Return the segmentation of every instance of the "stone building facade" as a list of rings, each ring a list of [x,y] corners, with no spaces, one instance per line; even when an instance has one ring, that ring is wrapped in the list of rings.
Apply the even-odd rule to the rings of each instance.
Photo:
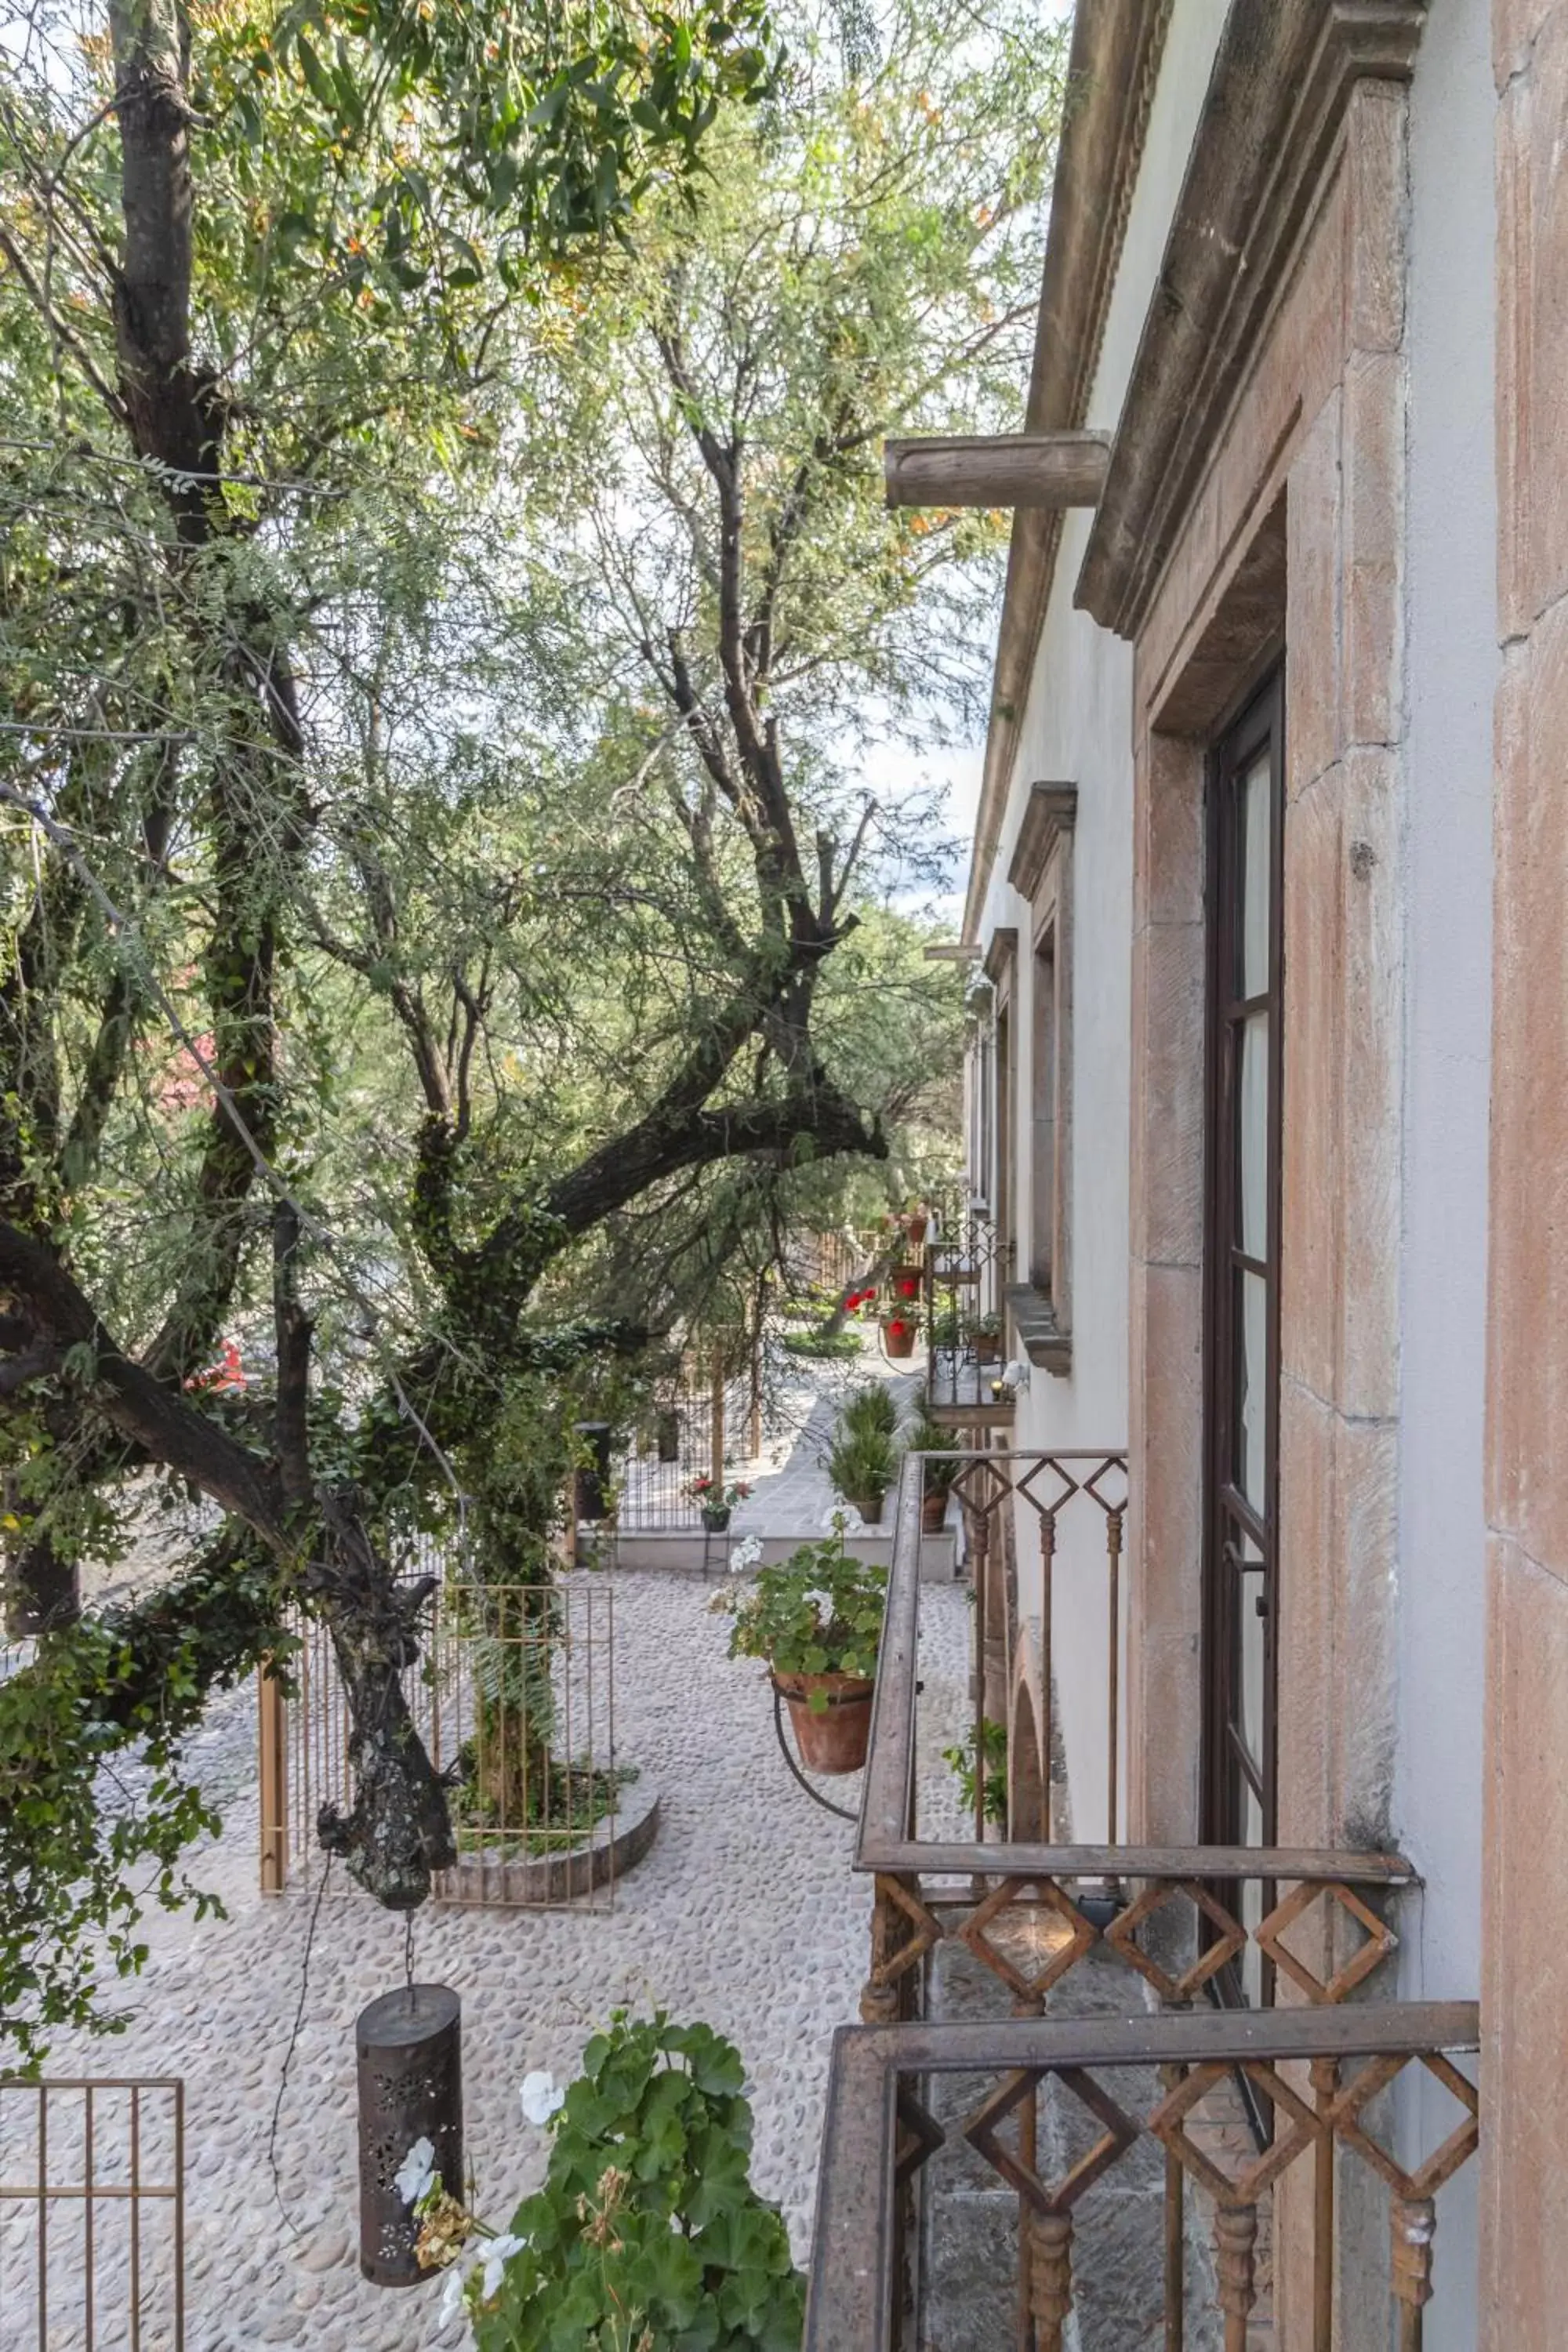
[[[1568,0],[1079,0],[1027,426],[1104,434],[1110,457],[1095,506],[1017,512],[963,940],[983,984],[971,1074],[971,1184],[994,1231],[1008,1354],[1030,1362],[1008,1441],[1018,1448],[1129,1445],[1131,1493],[1119,1821],[1104,1822],[1105,1727],[1085,1697],[1110,1633],[1101,1595],[1058,1575],[1051,1631],[1075,1836],[1400,1850],[1425,1883],[1401,1959],[1406,1997],[1483,2000],[1482,2165],[1444,2191],[1444,2294],[1428,2321],[1432,2346],[1543,2352],[1568,2339],[1568,1900],[1555,1860],[1568,1812]],[[1310,2342],[1285,2189],[1276,2315],[1281,2345]]]

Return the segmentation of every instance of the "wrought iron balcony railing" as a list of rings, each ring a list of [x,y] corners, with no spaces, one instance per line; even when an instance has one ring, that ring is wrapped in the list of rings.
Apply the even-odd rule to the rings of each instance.
[[[1158,2342],[1181,2352],[1189,2308],[1223,2310],[1226,2352],[1245,2352],[1256,2291],[1254,2239],[1273,2227],[1272,2185],[1311,2151],[1311,2193],[1291,2216],[1289,2251],[1311,2320],[1290,2337],[1331,2352],[1335,2296],[1388,2291],[1336,2247],[1336,2149],[1359,2157],[1388,2190],[1401,2352],[1419,2347],[1437,2190],[1476,2146],[1477,2095],[1453,2056],[1475,2046],[1475,2009],[1365,2003],[1399,1947],[1389,1910],[1416,1874],[1396,1853],[1127,1844],[1122,1838],[1121,1553],[1128,1485],[1125,1455],[1107,1452],[910,1456],[903,1477],[854,1866],[875,1881],[870,1963],[860,2008],[868,2032],[840,2036],[830,2097],[807,2343],[812,2351],[910,2343],[933,2241],[921,2212],[933,2152],[956,2147],[1016,2193],[1011,2252],[1020,2352],[1054,2352],[1073,2302],[1071,2258],[1078,2200],[1114,2172],[1121,2221],[1105,2238],[1090,2216],[1084,2294],[1091,2307],[1107,2265],[1125,2264],[1128,2175],[1163,2210],[1163,2261],[1144,2335],[1089,2332],[1083,2343]],[[1069,1794],[1058,1782],[1051,1630],[1063,1579],[1093,1586],[1104,1678],[1100,1696],[1105,1838],[1091,1844],[1054,1842]],[[973,1590],[970,1687],[930,1690],[917,1538],[928,1464],[942,1464],[963,1508]],[[1405,2165],[1388,2153],[1382,2095],[1413,2061],[1458,2103],[1458,2123],[1430,2158]],[[957,1702],[969,1712],[973,1805],[959,1818],[928,1769]],[[933,2116],[923,2080],[994,2074],[998,2086],[962,2114]],[[1005,1804],[987,1785],[987,1721],[1013,1733]],[[1021,1522],[1039,1556],[1032,1611],[1019,1604]],[[1079,1749],[1095,1746],[1082,1706],[1088,1675],[1079,1644],[1072,1660]],[[1402,2152],[1421,2123],[1404,2095],[1394,2122]],[[1019,1734],[1044,1758],[1043,1786],[1020,1769]],[[1226,2134],[1247,2157],[1228,2168],[1204,2150]],[[1212,2236],[1211,2275],[1194,2263],[1203,2218]],[[1107,2089],[1094,2069],[1119,2070],[1137,2092]],[[1091,2147],[1077,2129],[1087,2113],[1105,2127]],[[979,2016],[988,1990],[1013,2015]],[[1163,2179],[1148,2174],[1152,2149],[1163,2149]]]
[[[1328,2352],[1333,2340],[1335,2151],[1359,2160],[1368,2189],[1387,2193],[1389,2263],[1384,2278],[1362,2287],[1365,2317],[1378,2300],[1397,2315],[1399,2352],[1421,2352],[1425,2305],[1432,2298],[1436,2193],[1477,2147],[1477,2093],[1454,2061],[1478,2047],[1478,2007],[1458,2003],[1074,2019],[1006,2019],[840,2030],[834,2041],[804,2352],[903,2352],[917,2341],[919,2197],[942,2162],[974,2160],[1017,2195],[1017,2340],[1032,2352],[1061,2352],[1072,2314],[1093,2303],[1093,2279],[1074,2252],[1094,2200],[1142,2161],[1164,2169],[1166,2211],[1151,2296],[1129,2318],[1126,2280],[1102,2298],[1101,2342],[1163,2344],[1182,2352],[1189,2318],[1205,2305],[1222,2315],[1224,2352],[1247,2352],[1260,2288],[1258,2242],[1266,2200],[1300,2163],[1312,2158],[1310,2324],[1292,2338]],[[1459,2120],[1429,2158],[1410,2167],[1379,2137],[1368,2111],[1411,2064],[1436,2077],[1453,2098]],[[1270,2113],[1273,2135],[1237,2166],[1225,2161],[1194,2118],[1204,2101],[1239,2070]],[[1194,2277],[1179,2196],[1190,2178],[1213,2208],[1213,2278]],[[973,2104],[942,2120],[932,2090],[957,2082]],[[1041,2159],[1046,2121],[1066,2146],[1059,2164]],[[1113,2260],[1130,2262],[1125,2231],[1108,2236]]]

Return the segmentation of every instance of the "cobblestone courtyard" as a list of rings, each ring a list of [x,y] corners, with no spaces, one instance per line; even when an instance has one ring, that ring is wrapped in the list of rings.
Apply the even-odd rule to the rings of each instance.
[[[545,2066],[565,2082],[588,2035],[618,2003],[707,2021],[738,2043],[746,2063],[756,2118],[755,2185],[784,2209],[797,2258],[806,2253],[830,2032],[854,2017],[866,1962],[869,1890],[847,1868],[854,1832],[796,1789],[777,1749],[768,1690],[757,1664],[726,1658],[727,1623],[709,1609],[712,1582],[691,1576],[621,1573],[616,1583],[617,1746],[661,1800],[661,1827],[651,1855],[616,1888],[613,1910],[531,1913],[426,1907],[414,1922],[415,1977],[452,1985],[463,1997],[466,2139],[482,2213],[500,2223],[542,2172],[546,2136],[522,2122],[517,2091],[526,2071]],[[222,1894],[227,1919],[153,1918],[146,1973],[125,1991],[129,2030],[110,2042],[57,2041],[48,2074],[183,2075],[187,2112],[186,2341],[191,2352],[233,2352],[256,2343],[308,2345],[312,2352],[400,2352],[460,2341],[460,2326],[437,2330],[435,2289],[376,2290],[357,2273],[353,2019],[367,2000],[404,1981],[404,1927],[334,1872],[319,1906],[300,2024],[277,2127],[278,2193],[268,2168],[268,2131],[296,2009],[321,1863],[279,1898],[258,1892],[254,1691],[245,1688],[216,1710],[198,1743],[200,1774],[226,1816],[222,1841],[197,1857],[196,1879]],[[966,1606],[957,1587],[929,1594],[925,1720],[959,1719],[965,1672]],[[0,2280],[0,2347],[14,2352],[37,2345],[23,2220],[12,2214]],[[808,1460],[787,1479],[794,1522],[809,1505]],[[64,2309],[50,2346],[79,2343]],[[858,1778],[832,1791],[852,1803]]]

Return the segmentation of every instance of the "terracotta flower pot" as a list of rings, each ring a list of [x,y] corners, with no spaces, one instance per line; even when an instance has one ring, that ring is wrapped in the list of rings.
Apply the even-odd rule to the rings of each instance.
[[[973,1343],[977,1364],[995,1363],[1000,1359],[1001,1349],[1000,1334],[981,1334],[975,1336]]]
[[[931,1534],[942,1533],[945,1524],[947,1495],[946,1489],[934,1489],[926,1492],[922,1497],[921,1517],[922,1532]]]
[[[896,1317],[884,1325],[884,1339],[887,1354],[891,1359],[905,1359],[913,1353],[917,1328],[912,1320]]]
[[[919,1249],[924,1243],[928,1228],[928,1218],[924,1213],[910,1216],[905,1224],[905,1234],[910,1247]]]
[[[839,1674],[774,1675],[775,1685],[786,1701],[802,1764],[810,1771],[842,1775],[863,1768],[868,1747],[874,1683]],[[814,1713],[808,1696],[815,1691],[826,1695],[826,1710]]]
[[[703,1527],[709,1533],[720,1533],[727,1530],[731,1522],[731,1510],[729,1507],[710,1506],[703,1505],[701,1508],[700,1515]]]

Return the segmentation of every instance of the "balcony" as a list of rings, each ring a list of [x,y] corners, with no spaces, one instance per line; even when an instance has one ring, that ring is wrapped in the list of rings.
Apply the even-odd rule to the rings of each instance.
[[[972,1209],[965,1213],[939,1214],[936,1235],[928,1250],[924,1267],[927,1355],[926,1404],[932,1420],[959,1431],[1006,1427],[1014,1418],[1015,1398],[1001,1379],[1005,1356],[1000,1266],[995,1234],[988,1219]]]
[[[912,2352],[929,2345],[1016,2344],[1020,2352],[1121,2352],[1133,2345],[1260,2352],[1277,2337],[1322,2352],[1363,2336],[1420,2352],[1442,2190],[1478,2147],[1477,2006],[1390,2000],[1401,1904],[1418,1880],[1399,1854],[1130,1844],[1123,1836],[1122,1531],[1128,1494],[1125,1456],[1107,1453],[957,1456],[973,1580],[972,1800],[961,1814],[928,1767],[955,1724],[928,1721],[919,1570],[920,1457],[911,1457],[900,1492],[869,1754],[853,1865],[876,1889],[861,2025],[837,2036],[830,2080],[805,2343],[808,2352]],[[1052,1622],[1095,1628],[1103,1671],[1086,1673],[1082,1640],[1075,1641],[1064,1724],[1051,1653]],[[1051,1842],[1068,1816],[1064,1749],[1075,1757],[1072,1791],[1101,1842]],[[1020,1575],[1020,1522],[1037,1539],[1037,1586]],[[984,1726],[1008,1726],[1005,1791]]]

